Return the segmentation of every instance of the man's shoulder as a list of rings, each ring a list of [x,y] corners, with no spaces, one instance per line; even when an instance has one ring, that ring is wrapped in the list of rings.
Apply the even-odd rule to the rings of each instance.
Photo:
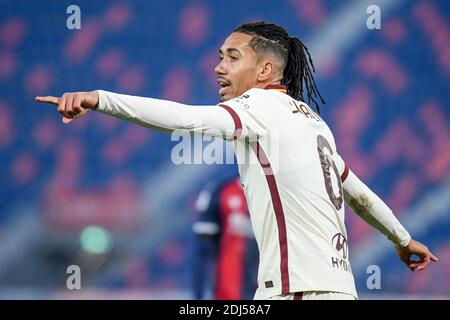
[[[269,90],[258,88],[251,88],[239,96],[236,97],[230,100],[236,103],[244,105],[247,104],[251,105],[258,104],[262,104],[266,103],[271,99],[273,92],[270,92],[274,90]]]
[[[257,98],[262,95],[263,95],[265,90],[258,88],[251,88],[246,91],[241,95],[234,98],[234,99],[241,100],[249,100]]]
[[[255,88],[257,87],[247,90],[243,95],[243,96],[246,95],[255,97],[266,97],[271,95],[275,92],[279,92],[275,90],[270,90],[262,88]]]
[[[233,98],[226,101],[220,103],[219,105],[223,105],[228,106],[233,108],[237,107],[239,109],[243,108],[244,109],[248,111],[250,111],[249,110],[251,106],[259,104],[261,100],[261,97],[259,92],[255,92],[254,89],[249,89],[239,96]]]

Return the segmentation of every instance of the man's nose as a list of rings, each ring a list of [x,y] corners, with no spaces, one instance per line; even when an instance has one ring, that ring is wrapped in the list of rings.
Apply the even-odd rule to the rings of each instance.
[[[217,66],[216,64],[215,70],[214,68],[215,73],[219,75],[220,74],[226,74],[226,70],[223,64],[223,59]]]

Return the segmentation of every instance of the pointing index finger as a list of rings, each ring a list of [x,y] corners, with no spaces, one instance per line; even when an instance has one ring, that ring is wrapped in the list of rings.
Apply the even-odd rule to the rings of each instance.
[[[431,260],[437,262],[438,260],[438,259],[434,254],[430,252],[430,256]]]
[[[52,104],[57,106],[58,104],[58,97],[50,96],[37,96],[36,98],[35,96],[35,101],[39,102],[44,103]]]

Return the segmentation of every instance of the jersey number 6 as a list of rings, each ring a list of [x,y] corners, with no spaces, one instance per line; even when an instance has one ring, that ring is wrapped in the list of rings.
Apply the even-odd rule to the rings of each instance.
[[[317,141],[317,148],[323,173],[326,190],[329,197],[334,206],[337,210],[341,209],[343,202],[343,196],[341,179],[335,163],[330,155],[333,155],[333,152],[327,140],[322,136],[318,134]],[[330,168],[332,168],[336,177],[338,185],[339,193],[339,197],[334,193],[332,184]],[[325,148],[329,150],[330,156],[324,152]]]

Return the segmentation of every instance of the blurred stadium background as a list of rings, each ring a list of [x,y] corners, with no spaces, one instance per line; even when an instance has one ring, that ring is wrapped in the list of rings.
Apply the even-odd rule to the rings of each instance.
[[[450,298],[450,24],[450,1],[338,1],[310,0],[258,1],[155,0],[119,1],[0,1],[0,222],[0,299],[51,299],[56,298],[191,299],[192,237],[191,224],[195,220],[194,203],[196,195],[207,181],[231,177],[238,171],[234,165],[173,165],[170,157],[174,142],[167,136],[109,117],[93,114],[66,127],[52,108],[33,103],[34,95],[59,95],[64,92],[99,89],[167,99],[194,104],[217,104],[217,86],[213,69],[217,61],[217,50],[233,28],[245,21],[263,19],[281,24],[308,44],[317,68],[318,85],[327,103],[321,111],[334,131],[340,152],[354,171],[393,208],[400,220],[418,240],[427,244],[441,260],[424,273],[413,274],[398,260],[391,244],[347,209],[347,219],[353,271],[361,298]],[[73,264],[80,265],[82,272],[82,290],[69,291],[66,287],[66,267]],[[381,31],[366,28],[367,6],[377,3],[381,9]],[[67,6],[77,4],[81,10],[81,31],[66,28]],[[381,290],[369,290],[366,286],[368,265],[378,265],[381,269]]]

